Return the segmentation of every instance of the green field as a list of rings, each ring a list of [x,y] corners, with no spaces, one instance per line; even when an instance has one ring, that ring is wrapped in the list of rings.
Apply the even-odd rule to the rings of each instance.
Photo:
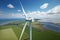
[[[19,40],[21,32],[25,22],[20,22],[20,24],[19,25],[15,25],[19,23],[15,22],[12,22],[14,23],[8,23],[10,24],[0,26],[0,40]],[[32,24],[33,24],[32,37],[33,40],[60,40],[60,33],[57,33],[50,30],[48,30],[42,27],[42,25],[37,22],[33,22]],[[28,40],[29,38],[29,24],[28,24],[26,29],[23,35],[22,40]]]

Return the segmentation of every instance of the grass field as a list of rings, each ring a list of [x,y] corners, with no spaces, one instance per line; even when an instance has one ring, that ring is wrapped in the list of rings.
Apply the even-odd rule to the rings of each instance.
[[[17,38],[15,34],[11,28],[7,28],[9,29],[0,30],[0,40],[17,40]]]
[[[20,24],[18,25],[7,25],[9,24],[5,25],[0,26],[0,40],[19,40],[22,29],[25,22],[20,22]],[[48,30],[42,27],[42,25],[37,22],[33,22],[32,25],[33,23],[33,32],[32,30],[33,35],[32,36],[33,40],[60,40],[60,33],[57,33],[50,30]],[[29,36],[29,28],[27,24],[27,27],[23,35],[22,40],[28,40]],[[16,24],[16,22],[14,23],[10,23],[12,24]]]

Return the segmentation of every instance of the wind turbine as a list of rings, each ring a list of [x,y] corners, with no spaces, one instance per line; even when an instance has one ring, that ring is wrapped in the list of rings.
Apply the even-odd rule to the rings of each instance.
[[[30,17],[28,17],[26,13],[20,0],[19,1],[19,2],[21,6],[23,12],[26,20],[26,23],[25,23],[21,33],[20,38],[19,40],[21,40],[22,37],[27,25],[27,21],[29,21],[30,27],[29,26],[30,30],[30,40],[32,40],[32,18]]]

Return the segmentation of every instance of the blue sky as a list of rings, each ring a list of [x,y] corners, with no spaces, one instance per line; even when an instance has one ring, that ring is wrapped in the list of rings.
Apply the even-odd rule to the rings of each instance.
[[[26,12],[31,11],[35,11],[39,10],[42,11],[46,11],[50,9],[55,6],[60,4],[60,0],[21,0],[22,3]],[[21,5],[20,7],[19,0],[0,0],[0,11],[3,11],[7,13],[10,12],[8,13],[13,12],[15,12],[16,14],[17,10],[19,10],[20,9],[21,11]],[[45,3],[49,3],[48,8],[44,9],[45,10],[40,9],[40,6]],[[7,7],[8,4],[12,4],[15,8],[10,9],[10,8]]]
[[[60,19],[60,0],[20,0],[28,16],[30,16],[34,18],[47,19],[53,20],[57,18]],[[0,18],[20,18],[24,16],[22,16],[23,14],[20,3],[19,4],[19,0],[0,0]]]

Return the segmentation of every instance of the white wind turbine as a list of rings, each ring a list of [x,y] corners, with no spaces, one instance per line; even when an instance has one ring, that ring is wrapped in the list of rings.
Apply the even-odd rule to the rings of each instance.
[[[23,12],[26,20],[27,21],[29,21],[30,27],[29,26],[30,30],[30,40],[32,40],[32,18],[30,16],[29,18],[25,11],[20,0],[19,1],[19,2],[21,6]],[[24,24],[24,26],[21,33],[20,38],[19,40],[21,40],[22,37],[26,27],[27,23],[27,22]]]
[[[33,17],[29,16],[28,18],[28,15],[26,13],[20,0],[19,1],[19,2],[21,6],[23,12],[26,20],[26,23],[25,23],[20,36],[20,40],[21,40],[22,37],[24,32],[27,25],[27,21],[29,21],[29,23],[30,27],[29,25],[30,31],[30,40],[32,40],[32,22],[35,20],[41,20],[39,19],[33,19]]]

